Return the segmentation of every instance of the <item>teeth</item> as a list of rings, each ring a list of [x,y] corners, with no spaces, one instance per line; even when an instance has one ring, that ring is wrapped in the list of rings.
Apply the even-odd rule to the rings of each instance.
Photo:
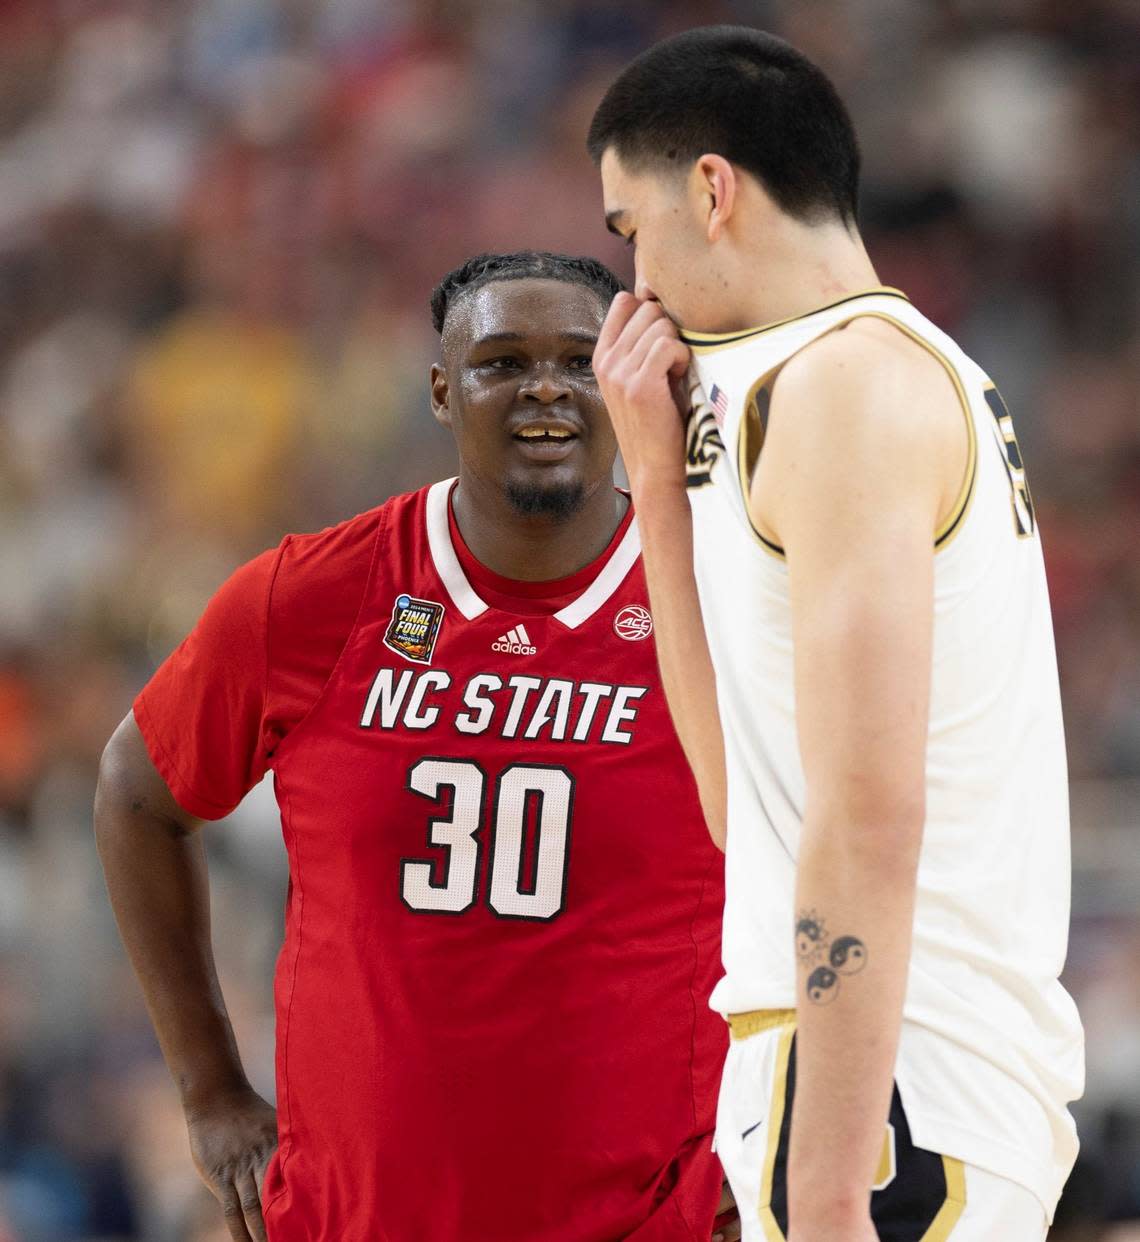
[[[567,439],[571,437],[571,433],[563,429],[557,428],[532,427],[522,428],[518,434],[524,438],[544,438]]]

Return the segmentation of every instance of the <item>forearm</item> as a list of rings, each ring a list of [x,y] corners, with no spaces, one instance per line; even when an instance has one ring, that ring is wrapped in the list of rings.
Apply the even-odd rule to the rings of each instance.
[[[704,630],[693,567],[692,523],[688,501],[682,486],[645,484],[635,493],[643,554],[653,616],[657,655],[673,723],[696,780],[708,828],[715,842],[724,849],[726,805],[724,748],[717,704],[715,678]]]
[[[186,1107],[248,1086],[219,987],[211,946],[208,881],[201,837],[147,806],[146,797],[124,800],[109,793],[102,779],[96,801],[96,840],[116,921],[136,974],[165,1059]]]
[[[797,1011],[797,1065],[789,1166],[790,1219],[808,1212],[820,1224],[865,1210],[884,1142],[906,986],[914,915],[916,869],[921,826],[904,816],[892,823],[857,821],[832,807],[825,813],[805,818],[798,864],[796,897]]]

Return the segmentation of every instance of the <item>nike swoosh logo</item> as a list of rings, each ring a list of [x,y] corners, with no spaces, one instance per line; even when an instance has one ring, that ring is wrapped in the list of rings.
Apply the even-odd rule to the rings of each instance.
[[[759,1121],[747,1129],[742,1134],[742,1141],[746,1139],[752,1133],[765,1123],[762,1118],[761,1121]]]

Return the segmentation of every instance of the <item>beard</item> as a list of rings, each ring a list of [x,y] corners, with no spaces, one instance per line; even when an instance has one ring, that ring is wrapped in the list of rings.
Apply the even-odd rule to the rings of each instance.
[[[574,515],[581,507],[585,498],[585,486],[579,482],[549,484],[545,485],[507,481],[506,494],[509,502],[519,516],[528,517],[544,517],[557,521],[563,521]]]

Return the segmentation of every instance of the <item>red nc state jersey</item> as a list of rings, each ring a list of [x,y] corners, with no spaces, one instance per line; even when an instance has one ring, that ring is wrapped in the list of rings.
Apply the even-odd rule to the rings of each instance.
[[[708,837],[660,683],[635,521],[578,595],[552,615],[504,611],[483,601],[463,569],[449,529],[450,481],[388,502],[379,512],[372,566],[355,627],[316,704],[271,756],[291,874],[285,937],[276,975],[279,1144],[262,1194],[270,1242],[617,1242],[708,1242],[721,1178],[710,1144],[725,1029],[706,1003],[720,963],[721,862]]]

